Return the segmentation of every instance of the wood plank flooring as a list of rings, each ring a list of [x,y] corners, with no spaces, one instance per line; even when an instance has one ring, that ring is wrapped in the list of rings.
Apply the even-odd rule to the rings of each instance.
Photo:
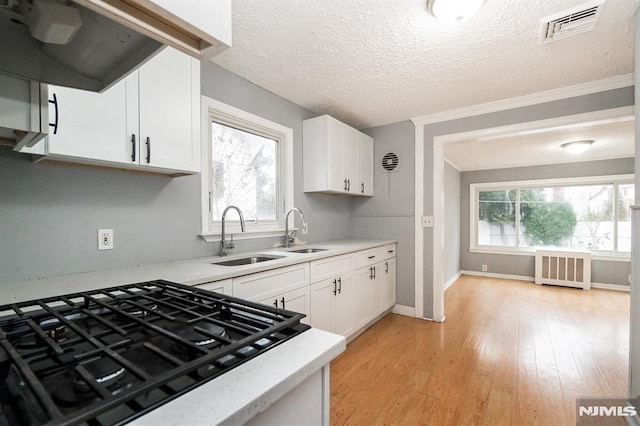
[[[629,340],[629,293],[594,289],[589,291],[551,286],[540,286],[527,282],[463,276],[446,291],[445,300],[446,321],[440,324],[393,314],[388,315],[348,345],[347,350],[331,363],[331,425],[575,425],[575,400],[580,397],[624,397],[627,393]]]

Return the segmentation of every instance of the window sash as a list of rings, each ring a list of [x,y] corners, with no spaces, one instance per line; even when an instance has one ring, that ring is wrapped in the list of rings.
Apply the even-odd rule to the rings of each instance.
[[[520,215],[522,202],[521,197],[521,191],[534,188],[551,188],[602,185],[611,185],[613,193],[612,219],[613,223],[612,250],[591,250],[594,254],[611,255],[629,255],[629,251],[619,251],[619,217],[620,185],[633,185],[633,175],[614,175],[597,177],[535,180],[531,181],[479,183],[470,185],[470,251],[491,251],[520,254],[529,253],[535,250],[535,246],[525,246],[522,240],[521,219]],[[480,244],[479,230],[480,226],[480,202],[479,197],[481,192],[492,191],[516,191],[515,214],[515,245]]]
[[[277,220],[246,221],[245,232],[241,233],[239,219],[232,211],[226,219],[226,233],[235,233],[236,240],[278,236],[285,230],[284,213],[293,206],[293,130],[287,127],[202,95],[202,161],[201,186],[201,215],[202,219],[200,236],[208,242],[218,241],[221,233],[221,217],[214,217],[212,211],[212,202],[213,178],[211,170],[212,158],[211,154],[212,144],[211,125],[213,121],[220,124],[257,134],[277,141],[278,151],[277,157],[278,169],[276,183],[277,190],[276,203]]]

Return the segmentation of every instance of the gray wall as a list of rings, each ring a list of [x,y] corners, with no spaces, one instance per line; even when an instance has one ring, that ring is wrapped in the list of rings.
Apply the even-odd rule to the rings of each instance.
[[[446,283],[460,272],[460,249],[461,217],[462,213],[461,208],[461,173],[455,168],[447,162],[445,162],[444,175],[444,196],[445,200],[444,217],[446,218],[445,227],[444,279]]]
[[[415,127],[410,121],[405,121],[366,130],[364,131],[374,138],[374,180],[375,196],[371,198],[353,198],[353,214],[351,224],[351,236],[358,238],[377,238],[394,239],[398,241],[397,260],[397,303],[406,306],[415,307],[415,240],[414,221],[415,199],[414,189],[415,169],[414,153]],[[396,152],[400,158],[398,171],[393,173],[381,173],[378,167],[381,156],[388,152]]]
[[[0,279],[0,283],[43,277],[212,255],[217,253],[220,244],[205,242],[197,235],[200,231],[200,176],[171,178],[95,168],[31,163],[28,156],[0,147]],[[351,217],[351,201],[347,198],[302,194],[302,120],[314,114],[207,62],[202,69],[202,90],[205,95],[292,128],[294,132],[295,205],[304,211],[309,223],[309,234],[304,238],[310,242],[348,237]],[[97,228],[114,228],[114,250],[97,252]],[[237,241],[236,251],[270,247],[277,239]]]
[[[470,184],[478,183],[542,179],[599,176],[634,173],[634,158],[612,160],[583,162],[542,166],[462,172],[461,177],[460,204],[461,208],[461,226],[460,239],[461,269],[465,271],[481,271],[481,264],[487,264],[489,273],[495,273],[530,277],[534,277],[534,257],[518,255],[497,255],[482,253],[469,253],[470,239]],[[630,272],[630,263],[626,262],[597,260],[592,262],[592,281],[598,283],[628,285],[628,276]]]
[[[503,126],[576,114],[634,105],[634,86],[607,91],[529,106],[459,119],[424,125],[424,163],[423,178],[425,182],[423,211],[425,215],[433,215],[433,138],[438,136],[476,130]],[[432,228],[424,228],[423,232],[424,244],[423,262],[424,280],[424,316],[430,319],[433,315],[433,282],[432,278],[433,262],[433,237]]]
[[[202,94],[209,97],[293,129],[294,147],[294,204],[303,212],[308,223],[309,234],[298,236],[308,242],[346,238],[350,236],[351,198],[325,194],[304,194],[303,189],[302,132],[302,121],[317,115],[267,91],[208,61],[202,65]],[[266,245],[263,239],[248,242],[240,241],[236,244],[236,251],[264,248],[273,244]]]

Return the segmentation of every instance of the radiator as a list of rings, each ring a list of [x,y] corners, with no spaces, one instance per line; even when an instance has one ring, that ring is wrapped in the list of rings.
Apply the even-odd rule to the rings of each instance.
[[[536,250],[535,263],[535,284],[548,284],[590,289],[591,285],[591,252],[583,251],[540,250]]]

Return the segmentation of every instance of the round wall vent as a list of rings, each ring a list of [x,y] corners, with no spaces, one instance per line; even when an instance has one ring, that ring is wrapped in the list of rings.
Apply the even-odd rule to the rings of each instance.
[[[399,164],[399,155],[394,152],[388,152],[383,155],[381,159],[380,165],[381,167],[380,172],[397,172]]]

